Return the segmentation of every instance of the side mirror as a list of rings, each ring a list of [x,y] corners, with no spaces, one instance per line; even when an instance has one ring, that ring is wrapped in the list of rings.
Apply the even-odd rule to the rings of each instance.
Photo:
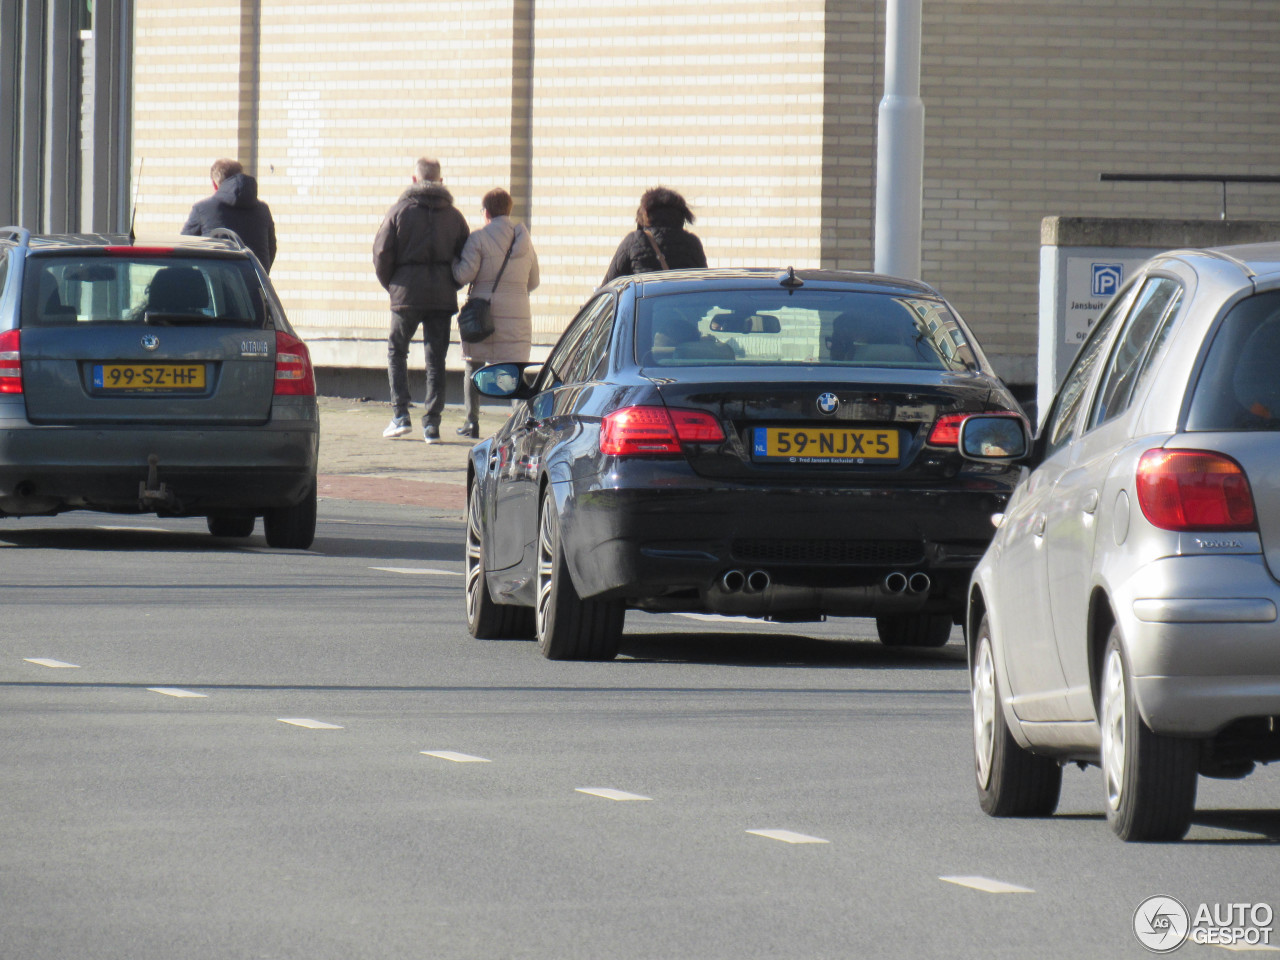
[[[509,399],[527,399],[534,394],[524,374],[527,367],[539,365],[524,363],[498,363],[484,366],[472,374],[473,382],[480,393],[487,396]]]
[[[961,456],[967,459],[983,462],[1012,463],[1026,456],[1030,448],[1029,428],[1021,416],[1014,415],[975,415],[967,418],[961,423],[958,440],[958,446]]]

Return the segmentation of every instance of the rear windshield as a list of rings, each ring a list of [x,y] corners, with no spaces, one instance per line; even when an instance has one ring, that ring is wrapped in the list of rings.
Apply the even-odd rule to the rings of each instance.
[[[1280,431],[1280,290],[1246,298],[1234,306],[1223,320],[1213,340],[1203,369],[1196,385],[1186,428],[1194,431],[1217,430]]]
[[[864,292],[780,291],[710,291],[643,298],[638,304],[636,339],[637,362],[645,366],[693,366],[731,364],[772,365],[822,365],[939,370],[973,370],[978,366],[962,329],[943,301]]]
[[[265,314],[260,283],[248,259],[182,258],[178,257],[140,258],[109,256],[72,256],[64,257],[29,257],[24,277],[22,326],[49,326],[127,323],[165,325],[226,324],[249,327],[265,327]]]

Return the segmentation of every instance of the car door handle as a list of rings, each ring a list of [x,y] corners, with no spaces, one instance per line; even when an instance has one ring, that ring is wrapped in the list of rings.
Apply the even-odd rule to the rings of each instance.
[[[1084,513],[1091,515],[1096,511],[1099,501],[1099,492],[1095,489],[1087,492],[1083,501],[1082,508]]]
[[[1033,522],[1033,531],[1035,536],[1040,537],[1044,535],[1046,527],[1046,519],[1044,514],[1039,514]]]

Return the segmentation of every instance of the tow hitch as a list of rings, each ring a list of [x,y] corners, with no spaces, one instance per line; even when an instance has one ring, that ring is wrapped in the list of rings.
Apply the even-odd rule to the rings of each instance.
[[[175,495],[168,491],[165,484],[158,480],[159,457],[155,454],[150,454],[147,459],[148,466],[147,479],[139,484],[139,505],[146,512],[159,512],[162,507],[176,510],[180,505]]]

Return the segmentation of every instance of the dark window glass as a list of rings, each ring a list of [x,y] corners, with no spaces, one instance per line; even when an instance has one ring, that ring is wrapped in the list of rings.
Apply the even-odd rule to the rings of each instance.
[[[1224,318],[1215,334],[1202,370],[1195,387],[1187,423],[1187,430],[1220,430],[1280,431],[1280,290],[1248,298],[1236,304]]]
[[[612,299],[611,295],[603,295],[590,303],[576,316],[552,350],[539,378],[538,389],[545,390],[563,383],[572,382],[571,375],[575,370],[575,364],[592,329],[592,320]]]
[[[228,324],[252,327],[265,327],[266,317],[259,280],[248,260],[234,259],[159,258],[141,259],[113,256],[29,257],[24,279],[22,326],[115,324],[124,323],[171,325]]]
[[[637,305],[636,361],[645,366],[667,366],[737,364],[766,365],[811,365],[916,369],[973,370],[978,366],[962,326],[942,300],[863,292],[779,290],[709,290],[642,298]]]
[[[1151,278],[1142,287],[1128,321],[1113,350],[1098,390],[1090,423],[1091,428],[1114,418],[1129,406],[1144,359],[1158,352],[1163,343],[1163,337],[1157,337],[1157,330],[1167,332],[1181,296],[1181,286],[1170,278]]]
[[[1125,317],[1132,292],[1117,297],[1104,314],[1095,324],[1074,360],[1056,396],[1045,422],[1044,434],[1047,457],[1070,440],[1085,404],[1087,389],[1099,364],[1104,356],[1104,348],[1118,319]]]

